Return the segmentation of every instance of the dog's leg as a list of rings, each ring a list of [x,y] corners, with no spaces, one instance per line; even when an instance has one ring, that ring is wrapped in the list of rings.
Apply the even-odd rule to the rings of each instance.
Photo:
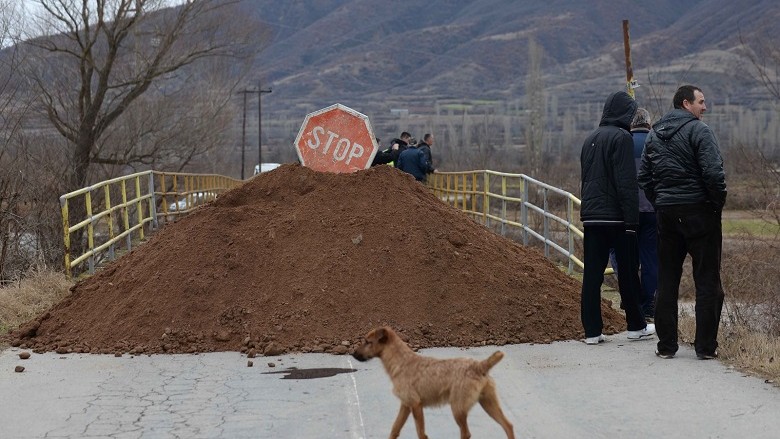
[[[417,432],[419,439],[428,439],[425,433],[425,429],[422,403],[417,402],[411,409],[414,418]]]
[[[513,426],[504,415],[502,410],[500,407],[494,383],[492,381],[487,384],[483,390],[479,400],[480,404],[490,417],[500,424],[506,433],[508,439],[515,439],[513,428]]]
[[[452,406],[453,415],[457,424],[460,429],[460,439],[470,439],[471,435],[467,423],[467,419],[468,411],[463,411]]]
[[[390,435],[390,439],[397,439],[403,426],[408,418],[411,409],[402,403],[399,412],[393,425]]]

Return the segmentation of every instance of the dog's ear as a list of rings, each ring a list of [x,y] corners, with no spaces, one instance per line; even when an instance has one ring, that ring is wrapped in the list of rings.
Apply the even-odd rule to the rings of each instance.
[[[388,338],[388,334],[385,328],[378,328],[375,334],[378,342],[383,344],[387,342]]]

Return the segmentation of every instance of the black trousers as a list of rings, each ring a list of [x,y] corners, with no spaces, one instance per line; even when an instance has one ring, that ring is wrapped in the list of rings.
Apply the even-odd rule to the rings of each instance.
[[[678,310],[679,286],[683,269],[683,263],[687,254],[691,255],[695,290],[695,311],[696,329],[694,347],[698,354],[713,354],[718,347],[717,338],[724,297],[720,276],[722,241],[721,214],[712,207],[705,204],[691,205],[661,206],[657,209],[658,225],[658,246],[659,268],[658,291],[655,318],[659,352],[674,353],[678,350]]]
[[[584,272],[581,299],[581,318],[586,337],[594,337],[600,335],[603,329],[603,323],[601,311],[601,288],[604,278],[604,271],[608,263],[610,248],[614,248],[617,261],[620,271],[618,278],[619,290],[626,314],[627,330],[632,331],[640,330],[646,327],[640,303],[640,283],[638,275],[638,258],[637,239],[635,233],[627,233],[623,225],[584,225]]]

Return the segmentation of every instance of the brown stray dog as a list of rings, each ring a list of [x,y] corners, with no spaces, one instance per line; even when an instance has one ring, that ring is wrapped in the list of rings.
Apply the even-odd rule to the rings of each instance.
[[[488,375],[488,371],[503,358],[504,354],[499,350],[483,361],[463,358],[451,359],[436,359],[419,355],[412,351],[390,327],[381,327],[373,330],[366,335],[364,344],[355,350],[353,357],[362,362],[375,357],[380,358],[393,384],[393,392],[401,401],[401,407],[392,428],[390,439],[396,439],[411,412],[414,417],[418,439],[427,439],[424,426],[423,407],[441,405],[449,403],[456,422],[460,428],[460,439],[471,438],[467,423],[467,414],[477,401],[489,415],[502,426],[509,439],[514,439],[513,425],[506,419],[500,407],[493,379]]]

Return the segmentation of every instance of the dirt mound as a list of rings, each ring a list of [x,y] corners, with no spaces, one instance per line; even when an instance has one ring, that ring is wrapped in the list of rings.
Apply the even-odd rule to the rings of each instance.
[[[297,165],[286,165],[258,177],[161,230],[146,243],[77,285],[67,299],[13,333],[14,344],[39,351],[84,352],[178,353],[235,350],[275,356],[283,352],[347,352],[370,328],[387,323],[406,335],[416,347],[546,342],[582,337],[579,310],[580,285],[535,251],[496,235],[438,199],[409,176],[385,165],[352,174],[319,173]],[[603,311],[607,332],[616,332],[624,320],[604,302]]]

